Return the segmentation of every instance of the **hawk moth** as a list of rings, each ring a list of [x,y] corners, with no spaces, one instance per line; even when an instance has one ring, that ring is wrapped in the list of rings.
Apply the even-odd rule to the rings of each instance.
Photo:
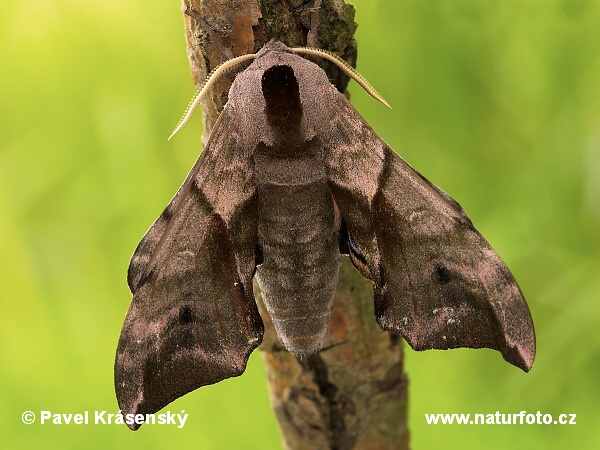
[[[255,60],[235,78],[226,104],[205,147],[179,191],[139,244],[129,265],[128,282],[133,298],[120,335],[115,365],[116,392],[123,414],[153,413],[191,390],[243,373],[250,353],[260,345],[264,328],[253,296],[252,281],[255,274],[282,345],[300,357],[317,352],[325,337],[341,255],[347,254],[358,271],[373,282],[376,320],[382,329],[402,335],[414,350],[486,347],[499,350],[507,361],[528,372],[535,356],[535,337],[531,316],[523,295],[508,268],[477,230],[459,204],[413,169],[386,144],[329,81],[324,71],[280,42],[271,41],[256,54],[241,58]]]

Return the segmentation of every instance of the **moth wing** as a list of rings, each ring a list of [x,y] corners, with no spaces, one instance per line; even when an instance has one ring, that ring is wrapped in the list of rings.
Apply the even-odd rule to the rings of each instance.
[[[507,267],[479,232],[459,204],[412,168],[377,135],[344,97],[334,104],[337,113],[331,115],[331,133],[325,140],[327,173],[330,189],[348,230],[346,242],[340,246],[347,249],[356,268],[373,281],[376,319],[382,329],[401,334],[415,350],[456,348],[461,347],[480,348],[485,347],[499,350],[507,361],[527,371],[531,368],[535,354],[535,335],[530,313],[520,288]]]
[[[262,342],[263,326],[253,295],[252,280],[255,269],[256,225],[256,197],[251,160],[240,143],[241,136],[229,111],[225,109],[216,124],[207,145],[185,181],[169,205],[145,235],[132,257],[128,274],[128,281],[133,297],[120,335],[115,364],[115,384],[118,401],[123,414],[141,414],[154,413],[175,399],[199,387],[241,374],[245,369],[249,355]],[[127,424],[136,430],[140,424]]]

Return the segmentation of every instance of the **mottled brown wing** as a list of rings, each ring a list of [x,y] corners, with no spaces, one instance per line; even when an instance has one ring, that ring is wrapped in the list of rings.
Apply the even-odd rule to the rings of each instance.
[[[485,347],[499,350],[507,361],[527,371],[531,368],[535,354],[535,335],[530,312],[519,287],[508,268],[478,231],[458,203],[415,171],[378,136],[347,101],[340,97],[332,114],[331,134],[325,141],[328,177],[333,196],[348,230],[348,247],[354,266],[374,282],[376,318],[382,329],[401,334],[415,350],[446,349],[460,347],[480,348]]]
[[[227,108],[216,124],[206,147],[182,186],[166,209],[142,239],[131,260],[128,279],[133,298],[122,329],[115,362],[115,384],[118,401],[123,414],[139,414],[154,413],[175,399],[201,386],[239,375],[244,371],[249,355],[262,341],[263,325],[256,306],[252,289],[252,279],[255,269],[256,227],[256,196],[251,158],[240,144],[241,138]],[[128,424],[134,430],[139,424]]]

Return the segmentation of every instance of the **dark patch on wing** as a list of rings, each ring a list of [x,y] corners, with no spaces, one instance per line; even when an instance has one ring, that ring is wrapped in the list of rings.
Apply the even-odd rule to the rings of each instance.
[[[435,273],[437,280],[438,281],[443,284],[447,284],[450,282],[451,276],[450,272],[449,271],[443,264],[439,263],[434,263],[434,267]]]
[[[180,309],[179,316],[179,322],[182,324],[187,324],[193,321],[194,319],[192,310],[189,305],[185,305]]]

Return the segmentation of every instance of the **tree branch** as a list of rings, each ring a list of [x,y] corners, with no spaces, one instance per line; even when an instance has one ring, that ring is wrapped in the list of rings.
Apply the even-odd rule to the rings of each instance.
[[[354,269],[348,258],[343,258],[327,338],[319,354],[300,360],[282,348],[276,335],[255,282],[255,294],[265,325],[265,336],[261,348],[268,379],[271,402],[281,428],[284,447],[288,449],[407,449],[409,433],[407,427],[407,378],[403,371],[403,341],[397,336],[380,330],[374,319],[372,285]],[[272,38],[291,46],[317,45],[339,55],[355,67],[356,60],[354,8],[342,0],[183,0],[187,50],[194,82],[198,86],[215,66],[230,58],[258,50]],[[227,92],[236,74],[221,77],[210,95],[202,102],[205,130],[202,139],[205,143],[215,122],[227,99]],[[345,91],[349,79],[334,65],[322,60],[316,60],[341,92]]]

